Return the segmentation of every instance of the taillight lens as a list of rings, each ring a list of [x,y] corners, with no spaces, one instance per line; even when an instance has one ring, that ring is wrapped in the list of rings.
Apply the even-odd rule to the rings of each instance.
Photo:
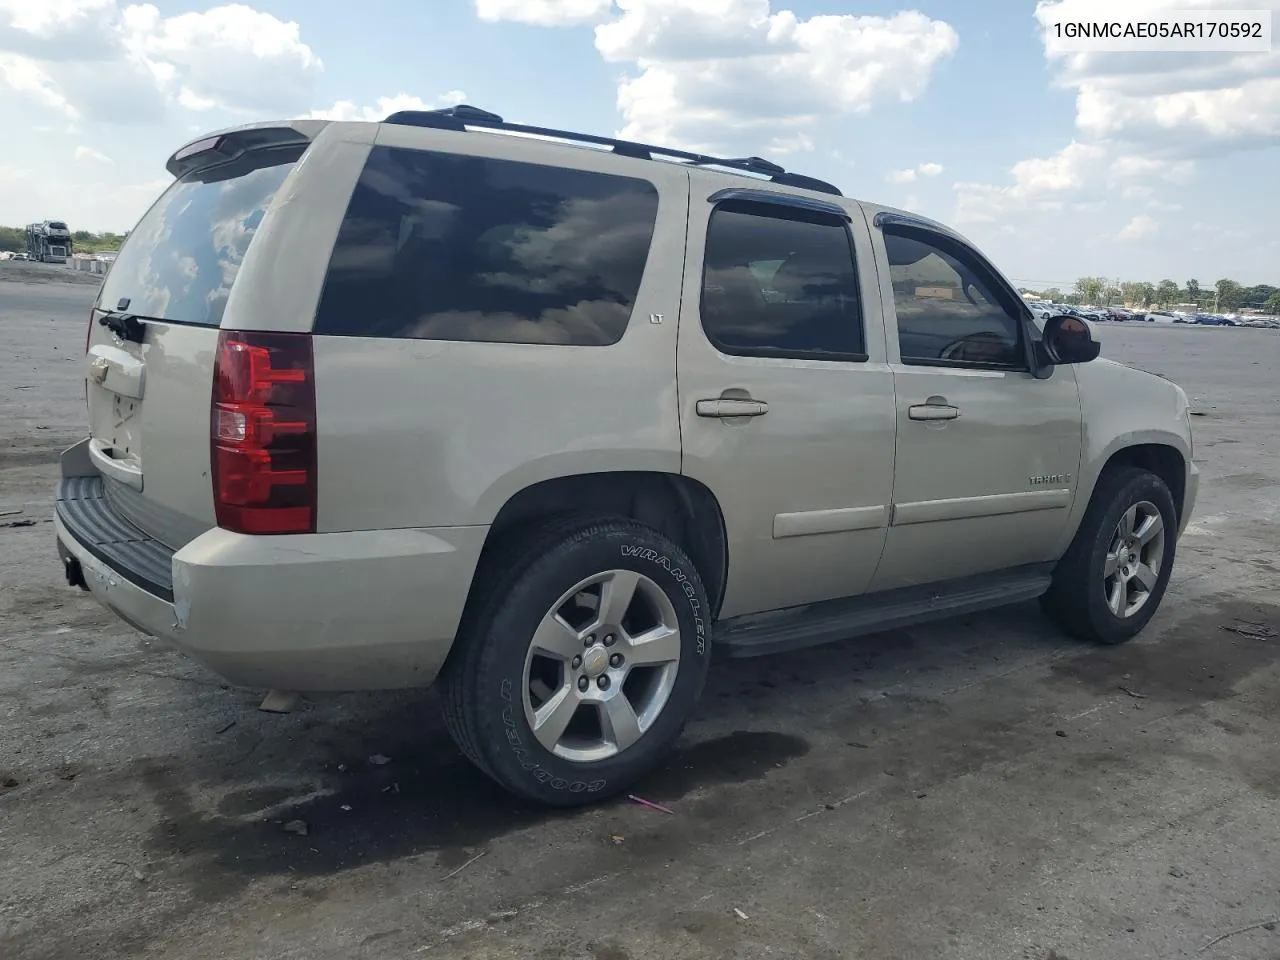
[[[211,423],[211,462],[216,521],[221,528],[248,534],[314,533],[316,514],[316,461],[314,365],[311,335],[238,331],[221,331],[215,360]]]

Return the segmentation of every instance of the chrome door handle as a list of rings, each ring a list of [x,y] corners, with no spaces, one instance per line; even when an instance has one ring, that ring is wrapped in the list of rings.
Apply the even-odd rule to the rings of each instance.
[[[725,398],[699,400],[696,404],[696,412],[699,417],[727,419],[762,416],[768,412],[768,406],[766,402],[748,399]]]
[[[957,407],[945,404],[926,403],[909,407],[908,413],[910,420],[921,421],[942,421],[958,419],[960,411]]]

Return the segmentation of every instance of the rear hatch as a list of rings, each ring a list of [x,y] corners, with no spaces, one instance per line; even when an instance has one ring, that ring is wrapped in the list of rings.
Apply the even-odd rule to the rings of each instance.
[[[168,167],[180,175],[137,224],[110,269],[90,315],[87,343],[87,402],[90,428],[89,457],[101,478],[102,492],[114,510],[144,532],[176,550],[216,523],[211,477],[210,424],[214,366],[223,312],[238,270],[268,207],[307,146],[306,138],[285,127],[274,138],[258,129],[235,145],[230,137],[212,138],[178,153]]]

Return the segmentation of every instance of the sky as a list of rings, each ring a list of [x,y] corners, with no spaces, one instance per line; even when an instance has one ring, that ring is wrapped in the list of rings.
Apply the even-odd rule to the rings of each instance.
[[[834,181],[847,196],[913,210],[960,229],[1018,283],[1038,289],[1069,285],[1084,274],[1119,280],[1280,283],[1280,49],[1252,54],[1118,53],[1064,54],[1047,50],[1046,29],[1062,0],[424,0],[261,0],[223,5],[175,0],[137,4],[113,0],[0,0],[0,225],[63,218],[75,229],[125,231],[169,183],[163,162],[178,147],[203,133],[247,121],[307,116],[378,120],[394,110],[467,102],[516,121],[735,155],[763,155],[799,172]],[[1124,0],[1109,9],[1278,9],[1280,0]]]

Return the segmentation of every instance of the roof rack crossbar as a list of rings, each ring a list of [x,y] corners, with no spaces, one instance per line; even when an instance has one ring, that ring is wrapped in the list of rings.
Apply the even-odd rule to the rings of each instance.
[[[834,185],[819,179],[789,172],[777,164],[759,157],[721,158],[678,149],[558,129],[506,122],[500,115],[461,103],[457,106],[425,111],[408,110],[393,113],[385,118],[384,123],[463,131],[470,127],[496,130],[610,148],[615,154],[642,159],[666,158],[700,166],[716,167],[766,176],[774,183],[840,196],[842,192]]]

